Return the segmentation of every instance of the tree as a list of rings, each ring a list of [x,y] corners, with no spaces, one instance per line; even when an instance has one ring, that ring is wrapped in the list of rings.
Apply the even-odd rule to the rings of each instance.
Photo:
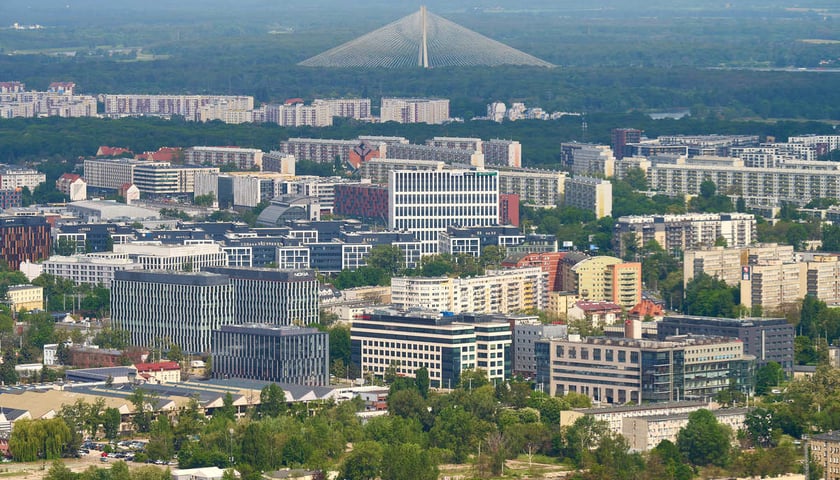
[[[118,409],[109,407],[102,413],[102,423],[105,437],[110,440],[116,439],[119,435],[121,422],[121,415]]]
[[[57,347],[56,352],[56,361],[61,365],[70,365],[70,350],[66,342],[60,342]]]
[[[373,267],[379,268],[392,276],[396,276],[405,269],[405,255],[401,249],[395,245],[375,245],[370,251],[367,258],[367,265]]]
[[[194,196],[193,203],[198,206],[208,207],[213,205],[216,199],[214,193],[210,191],[210,193],[203,195],[198,195]]]
[[[184,358],[183,352],[180,346],[174,343],[170,343],[169,348],[167,352],[166,357],[168,360],[173,361],[180,363]]]
[[[67,237],[59,237],[53,244],[53,251],[55,255],[65,256],[69,256],[73,255],[77,253],[77,245],[75,240],[71,238]]]
[[[59,460],[55,460],[52,464],[44,480],[72,480],[76,478],[77,474],[73,473],[64,463]]]
[[[213,414],[214,417],[218,415],[223,418],[233,421],[235,420],[236,411],[236,407],[234,405],[234,400],[232,395],[230,392],[226,392],[223,398],[223,406],[216,409]]]
[[[688,424],[679,431],[677,438],[677,446],[680,452],[693,464],[699,466],[715,465],[720,466],[726,466],[729,461],[730,439],[731,433],[728,427],[719,423],[715,417],[709,410],[701,409],[690,414]]]
[[[781,366],[782,365],[772,361],[759,368],[756,372],[755,390],[757,395],[764,395],[770,391],[771,387],[778,386],[784,379],[784,371]]]
[[[329,347],[330,361],[342,360],[345,365],[350,365],[352,360],[351,355],[350,328],[342,325],[336,325],[328,330],[329,336]]]
[[[383,454],[382,447],[378,442],[365,441],[355,444],[352,451],[348,454],[341,466],[339,478],[350,480],[374,480],[378,478],[380,474]]]
[[[753,445],[765,448],[776,446],[780,431],[777,427],[772,411],[760,407],[746,413],[745,424],[747,428],[747,433]]]
[[[720,316],[734,318],[737,312],[736,306],[740,296],[738,287],[729,288],[724,281],[712,277],[705,273],[701,273],[686,284],[685,291],[684,312],[692,315],[709,316]]]
[[[46,460],[59,459],[66,445],[71,439],[71,432],[66,423],[60,417],[47,420],[35,420],[23,419],[16,422],[9,441],[9,448],[14,458],[18,461],[33,461],[41,458]]]
[[[151,427],[153,416],[158,407],[159,398],[155,393],[146,391],[142,388],[138,387],[127,398],[134,407],[134,413],[133,420],[139,432],[149,432]]]
[[[602,438],[608,434],[608,425],[606,421],[600,421],[591,416],[587,415],[577,419],[565,432],[565,441],[566,439],[565,452],[566,456],[573,460],[578,467],[585,467],[591,463],[592,456],[591,452],[599,446]]]
[[[270,384],[262,389],[260,395],[260,404],[258,410],[261,417],[276,417],[286,411],[286,399],[284,391],[280,387],[273,383]]]
[[[421,367],[415,371],[415,380],[416,388],[423,398],[428,398],[430,383],[429,373],[427,368]]]
[[[160,415],[152,424],[150,430],[149,441],[146,448],[146,452],[150,459],[168,461],[174,454],[174,436],[172,426],[169,418],[165,415]]]
[[[430,452],[413,443],[403,443],[386,447],[383,456],[381,475],[381,480],[437,480],[439,473],[437,461]]]
[[[835,252],[840,251],[840,225],[830,224],[822,224],[822,230],[821,234],[822,242],[822,251]]]

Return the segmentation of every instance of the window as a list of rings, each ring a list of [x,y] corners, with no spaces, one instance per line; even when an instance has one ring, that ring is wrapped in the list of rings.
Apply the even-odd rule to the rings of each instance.
[[[621,363],[626,363],[626,352],[622,350],[619,350],[618,353],[618,362]]]
[[[606,349],[605,354],[605,360],[609,362],[615,361],[614,360],[613,349]]]
[[[596,361],[600,361],[601,359],[601,349],[599,348],[594,348],[593,351],[593,360]]]

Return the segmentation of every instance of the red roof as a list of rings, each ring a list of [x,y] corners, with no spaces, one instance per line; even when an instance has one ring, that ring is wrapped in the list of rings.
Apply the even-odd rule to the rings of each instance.
[[[139,363],[135,364],[135,368],[137,369],[138,373],[147,372],[163,371],[180,370],[180,366],[177,362],[171,361],[162,361],[164,362],[146,363]]]
[[[664,310],[662,305],[657,304],[652,301],[648,299],[644,299],[630,310],[629,314],[636,315],[641,317],[649,315],[652,316],[660,316],[664,314]]]
[[[579,301],[575,305],[585,312],[602,312],[617,311],[621,311],[621,307],[615,303],[609,302],[601,302]]]
[[[100,146],[96,154],[98,156],[108,156],[121,155],[125,153],[130,153],[132,152],[128,149],[121,147]]]
[[[301,104],[305,102],[304,101],[302,98],[290,98],[285,101],[285,104],[288,105],[296,104],[301,103]]]
[[[144,158],[150,161],[155,161],[170,162],[180,153],[181,149],[174,147],[161,147],[158,151],[154,152],[146,152],[141,155],[136,156],[139,158]]]
[[[77,174],[69,173],[64,173],[58,178],[61,180],[66,180],[72,182],[81,178],[81,176]]]

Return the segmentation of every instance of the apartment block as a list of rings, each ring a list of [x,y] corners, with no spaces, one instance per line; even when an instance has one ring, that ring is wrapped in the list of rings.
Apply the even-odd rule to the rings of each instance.
[[[435,254],[438,248],[438,235],[451,225],[470,226],[489,226],[498,224],[499,195],[498,174],[494,171],[447,170],[439,171],[413,171],[399,170],[390,172],[388,185],[389,193],[389,204],[388,227],[393,230],[401,230],[415,233],[423,246],[423,254]]]
[[[313,328],[303,328],[295,326],[282,326],[250,323],[242,325],[225,325],[212,333],[212,346],[213,378],[227,379],[232,378],[311,386],[329,386],[329,334]]]
[[[672,414],[627,418],[623,420],[621,434],[626,438],[631,449],[637,451],[645,451],[653,449],[665,439],[675,444],[679,431],[687,426],[689,421],[689,413]],[[734,432],[746,429],[746,416],[750,410],[746,408],[730,408],[711,411],[719,423],[727,426]]]
[[[223,105],[230,111],[249,111],[254,109],[254,99],[250,96],[198,95],[149,95],[109,94],[103,96],[105,115],[113,117],[136,116],[182,116],[188,121],[199,121],[199,108],[212,105]]]
[[[42,183],[46,181],[46,175],[33,169],[10,166],[0,166],[0,190],[13,190],[27,188],[31,191]]]
[[[453,388],[457,386],[463,370],[480,368],[486,371],[491,382],[503,381],[510,376],[510,358],[511,336],[509,322],[494,316],[466,315],[454,315],[427,310],[405,312],[390,310],[378,310],[372,314],[363,315],[354,321],[351,330],[351,351],[353,363],[359,366],[361,371],[381,377],[393,365],[398,375],[412,377],[417,369],[425,368],[429,371],[430,385],[434,388]]]
[[[486,275],[468,278],[430,277],[394,277],[391,284],[392,294],[392,302],[397,308],[406,309],[421,307],[438,311],[510,314],[535,309],[544,309],[547,301],[547,287],[546,274],[538,267],[502,270],[488,270]]]
[[[598,421],[606,422],[610,431],[616,434],[621,434],[624,421],[631,418],[687,414],[710,406],[709,402],[701,401],[690,401],[682,400],[677,402],[661,402],[638,405],[627,405],[605,406],[582,409],[574,409],[561,412],[560,426],[571,426],[578,419],[584,416],[589,416]]]
[[[616,128],[611,131],[611,147],[616,159],[620,160],[626,156],[630,156],[627,151],[627,145],[640,142],[642,137],[643,131],[631,128]]]
[[[725,247],[719,246],[697,249],[689,249],[684,252],[684,285],[702,273],[721,280],[731,286],[738,285],[743,278],[742,267],[763,262],[772,262],[793,263],[795,258],[792,245],[767,244],[755,244],[744,247]]]
[[[628,241],[632,238],[638,246],[642,246],[654,240],[669,253],[681,252],[691,249],[714,246],[718,238],[723,238],[730,247],[742,247],[752,244],[756,236],[756,221],[754,215],[743,213],[690,213],[692,214],[670,215],[623,216],[617,219],[612,243],[622,252],[626,251]]]
[[[13,208],[17,208],[22,206],[22,189],[18,188],[16,189],[8,190],[4,190],[0,189],[0,210]]]
[[[78,174],[65,173],[56,180],[56,190],[68,196],[70,202],[84,200],[87,198],[87,183]]]
[[[291,175],[295,175],[296,160],[294,155],[286,154],[274,150],[263,155],[262,171],[275,172]]]
[[[607,256],[599,256],[593,257],[577,252],[568,252],[559,263],[560,291],[576,292],[581,300],[594,301],[608,301],[629,309],[641,302],[641,264],[637,262],[625,262],[619,258]]]
[[[564,204],[584,210],[594,212],[597,218],[602,218],[612,215],[612,183],[608,180],[597,178],[581,176],[576,176],[565,179],[565,185]]]
[[[280,143],[280,153],[288,155],[292,155],[298,160],[312,161],[318,163],[328,163],[332,164],[337,157],[344,164],[349,160],[352,149],[360,143],[358,140],[338,140],[303,138],[291,138]]]
[[[333,117],[330,105],[323,103],[318,103],[310,105],[304,105],[303,102],[290,102],[282,105],[272,104],[264,106],[264,121],[270,123],[274,123],[284,127],[300,127],[304,126],[317,127],[325,127],[333,125]]]
[[[499,182],[499,190],[501,194],[514,194],[519,195],[520,204],[548,208],[557,206],[563,203],[565,194],[565,186],[567,178],[565,172],[530,169],[500,169],[498,174]]]
[[[398,143],[392,143],[380,147],[381,158],[409,160],[438,161],[453,164],[483,166],[484,162],[484,155],[479,151],[428,145],[422,145]]]
[[[320,105],[322,104],[327,106],[332,117],[352,118],[358,120],[369,120],[371,117],[371,100],[367,98],[340,98],[338,99],[315,99],[312,105]]]
[[[615,157],[612,150],[609,146],[588,144],[572,143],[563,143],[561,146],[561,167],[577,176],[597,175],[603,177],[610,177],[614,176],[615,166]]]
[[[504,166],[517,168],[521,168],[522,164],[522,148],[520,142],[514,140],[493,139],[483,142],[482,152],[484,156],[485,165],[494,166]]]
[[[820,300],[829,304],[836,304],[840,303],[840,263],[837,256],[833,255],[821,255],[815,256],[812,261],[807,262],[805,274],[806,286],[806,294],[814,296]]]
[[[441,148],[464,150],[471,152],[482,152],[483,141],[479,138],[446,137],[434,137],[426,141],[426,145]]]
[[[808,441],[808,446],[810,449],[812,461],[822,467],[825,480],[840,480],[840,458],[837,454],[840,449],[840,431],[831,431],[824,433],[813,435]]]
[[[239,170],[243,170],[262,169],[263,153],[260,149],[232,147],[194,146],[184,150],[184,162],[188,164],[195,165],[225,166],[232,165]]]
[[[444,123],[450,117],[449,112],[449,99],[443,99],[411,98],[382,98],[381,103],[380,118],[380,122],[384,123],[389,121],[393,121],[399,123],[417,123],[440,124]]]
[[[788,263],[763,261],[754,263],[741,268],[741,276],[740,286],[741,304],[748,308],[759,306],[766,312],[778,312],[782,307],[796,305],[806,294],[806,263]]]
[[[441,171],[446,168],[446,164],[441,161],[411,160],[375,158],[363,163],[359,170],[361,178],[365,181],[369,181],[373,183],[386,184],[389,182],[389,176],[392,171],[404,170],[417,171]]]

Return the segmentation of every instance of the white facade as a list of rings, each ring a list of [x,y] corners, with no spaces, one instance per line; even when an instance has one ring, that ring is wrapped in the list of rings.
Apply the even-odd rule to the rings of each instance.
[[[109,289],[113,280],[115,271],[142,269],[142,265],[129,259],[128,254],[112,253],[93,253],[85,255],[65,256],[53,256],[43,262],[43,272],[58,277],[71,280],[78,284],[101,285]]]
[[[582,144],[574,143],[565,143],[561,145],[561,165],[576,175],[590,175],[595,174],[606,177],[610,177],[614,176],[616,159],[610,146],[602,145]]]
[[[547,275],[539,266],[504,270],[489,270],[486,275],[469,278],[425,277],[392,277],[392,302],[397,308],[406,309],[417,307],[426,308],[438,311],[488,313],[499,313],[508,314],[534,309],[545,309],[548,297],[547,288]]]
[[[197,165],[203,165],[207,164],[215,166],[230,165],[235,165],[238,170],[250,170],[256,167],[258,170],[262,165],[263,153],[260,149],[231,147],[195,146],[184,150],[184,162],[188,164]]]
[[[612,185],[610,181],[598,178],[580,176],[576,176],[571,178],[567,178],[565,182],[565,191],[564,198],[566,206],[572,206],[595,213],[597,219],[612,215]]]
[[[492,171],[444,170],[440,171],[411,171],[401,170],[389,172],[389,229],[414,232],[423,246],[423,254],[435,254],[438,249],[438,235],[451,225],[466,226],[489,226],[498,224],[499,198],[498,172]]]
[[[315,104],[307,106],[300,103],[292,103],[294,104],[274,105],[265,105],[265,121],[269,123],[275,123],[281,126],[292,127],[308,126],[317,127],[324,127],[333,125],[333,119],[330,106],[326,104]]]
[[[380,121],[383,123],[390,121],[401,123],[418,123],[439,124],[443,123],[450,117],[449,112],[449,99],[399,98],[382,98],[381,105]]]
[[[283,246],[285,247],[277,247],[277,268],[283,270],[293,270],[310,269],[310,253],[308,247]]]
[[[175,246],[162,244],[158,242],[136,242],[126,244],[114,245],[114,252],[127,255],[130,259],[142,265],[143,269],[152,270],[200,271],[202,267],[211,266],[227,266],[227,255],[217,243],[205,243]]]
[[[486,165],[501,165],[518,168],[522,166],[521,160],[522,156],[522,147],[519,141],[512,140],[492,139],[483,143],[483,152]]]
[[[26,187],[31,191],[46,180],[46,175],[33,169],[13,167],[0,167],[0,190],[13,190]]]
[[[556,171],[530,170],[499,170],[499,193],[504,194],[518,194],[521,205],[531,205],[539,207],[555,207],[563,202],[567,172]]]
[[[342,98],[337,99],[315,99],[312,105],[318,105],[322,104],[327,106],[332,117],[352,118],[358,120],[366,120],[371,118],[371,100],[366,98],[362,99]]]
[[[254,110],[254,99],[250,96],[198,95],[137,95],[119,94],[117,95],[104,95],[105,115],[114,117],[151,115],[156,116],[170,116],[175,115],[182,116],[189,121],[199,121],[199,108],[209,105],[224,105],[229,110],[233,111]]]
[[[122,185],[134,183],[134,168],[142,162],[132,159],[86,159],[84,162],[84,176],[89,186],[98,188],[119,189]]]

